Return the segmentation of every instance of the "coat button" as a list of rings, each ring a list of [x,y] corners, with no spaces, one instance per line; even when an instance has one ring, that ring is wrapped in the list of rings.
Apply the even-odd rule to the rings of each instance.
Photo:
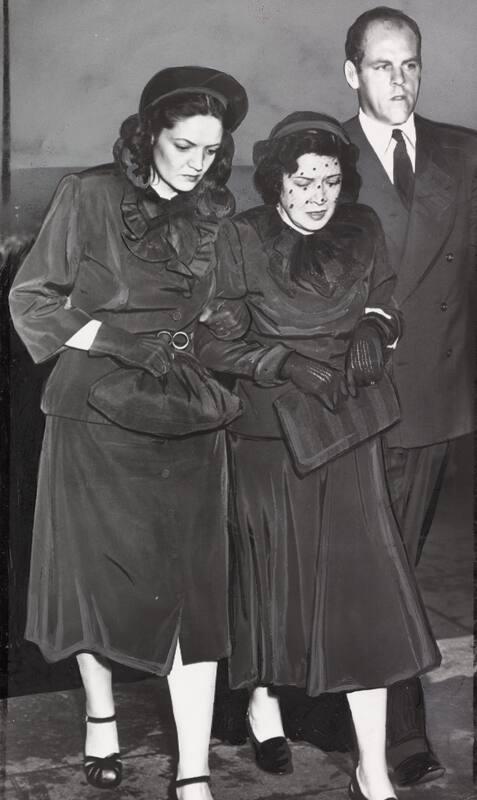
[[[452,262],[454,259],[454,254],[451,252],[450,252],[446,254],[446,259],[448,262]]]
[[[161,472],[161,477],[164,478],[168,478],[170,475],[170,469],[168,468],[164,468]]]
[[[448,307],[447,303],[446,302],[442,302],[440,306],[441,311],[443,312],[447,311]]]
[[[174,310],[171,314],[171,316],[173,320],[178,321],[182,318],[182,314],[180,310]]]
[[[449,348],[446,352],[446,357],[448,357],[448,358],[452,355],[453,351],[452,348]]]

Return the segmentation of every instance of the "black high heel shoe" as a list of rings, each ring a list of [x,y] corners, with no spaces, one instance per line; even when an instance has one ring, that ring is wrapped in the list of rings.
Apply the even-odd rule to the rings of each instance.
[[[353,774],[349,787],[348,792],[350,800],[369,800],[362,792],[359,785],[357,777],[356,770]],[[391,797],[385,799],[387,800],[398,800],[395,796]]]
[[[84,770],[88,783],[96,788],[107,789],[111,789],[116,787],[121,783],[122,777],[122,763],[119,752],[115,752],[105,757],[99,757],[85,754],[83,764]],[[86,723],[104,723],[116,721],[116,714],[111,716],[102,718],[86,716]]]
[[[253,732],[248,715],[246,716],[246,726],[249,738],[254,748],[257,766],[261,769],[267,772],[277,774],[289,774],[293,772],[292,755],[286,738],[282,736],[272,738],[259,742]]]
[[[176,789],[181,787],[187,785],[198,783],[203,783],[210,784],[210,776],[208,775],[201,776],[183,779],[175,780],[170,786],[169,791],[168,800],[177,800],[177,794]]]

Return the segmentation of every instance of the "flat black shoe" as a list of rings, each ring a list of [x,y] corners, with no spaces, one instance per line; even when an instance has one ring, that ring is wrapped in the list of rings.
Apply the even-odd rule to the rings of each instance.
[[[201,776],[183,779],[175,780],[171,785],[169,789],[169,795],[168,800],[177,800],[177,794],[176,789],[181,787],[187,785],[198,783],[210,783],[210,776],[208,775]]]
[[[428,751],[417,753],[407,758],[394,768],[393,778],[396,784],[403,787],[426,783],[440,778],[445,774],[445,769],[439,761]]]
[[[361,790],[357,779],[356,770],[353,775],[349,787],[348,792],[350,800],[368,800]],[[385,799],[387,800],[398,800],[395,796],[391,797]]]
[[[254,749],[257,766],[261,769],[267,772],[277,774],[289,774],[293,772],[292,755],[286,738],[282,736],[272,738],[259,742],[255,736],[251,727],[250,721],[247,715],[246,720],[247,733]]]
[[[121,782],[122,778],[122,762],[119,753],[115,752],[105,757],[98,757],[90,755],[84,755],[83,765],[86,778],[89,784],[97,788],[108,789],[116,788]],[[104,723],[116,721],[116,714],[109,717],[101,718],[86,716],[86,723]]]

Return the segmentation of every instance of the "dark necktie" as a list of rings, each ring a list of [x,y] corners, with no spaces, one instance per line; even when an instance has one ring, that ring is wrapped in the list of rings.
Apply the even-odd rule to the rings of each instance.
[[[412,201],[414,183],[414,175],[411,161],[407,151],[402,131],[399,129],[393,129],[392,133],[392,137],[396,142],[393,155],[394,169],[394,184],[401,200],[408,211]]]

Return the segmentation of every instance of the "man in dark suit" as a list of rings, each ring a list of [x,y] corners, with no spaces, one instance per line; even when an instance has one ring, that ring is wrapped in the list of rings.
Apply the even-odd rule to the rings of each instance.
[[[477,132],[429,121],[414,114],[421,80],[421,34],[415,21],[398,10],[379,7],[363,13],[349,29],[346,42],[345,75],[349,86],[357,92],[360,112],[344,126],[359,150],[358,169],[362,179],[359,201],[374,208],[381,219],[391,260],[397,275],[395,298],[404,316],[404,332],[393,361],[393,372],[401,403],[402,421],[385,437],[384,452],[390,495],[411,562],[417,563],[432,520],[452,441],[472,432],[474,362],[473,343],[472,284],[475,265],[475,230],[477,155]],[[389,756],[399,785],[408,785],[440,777],[444,770],[433,753],[426,735],[422,689],[418,679],[390,688],[388,704]]]

